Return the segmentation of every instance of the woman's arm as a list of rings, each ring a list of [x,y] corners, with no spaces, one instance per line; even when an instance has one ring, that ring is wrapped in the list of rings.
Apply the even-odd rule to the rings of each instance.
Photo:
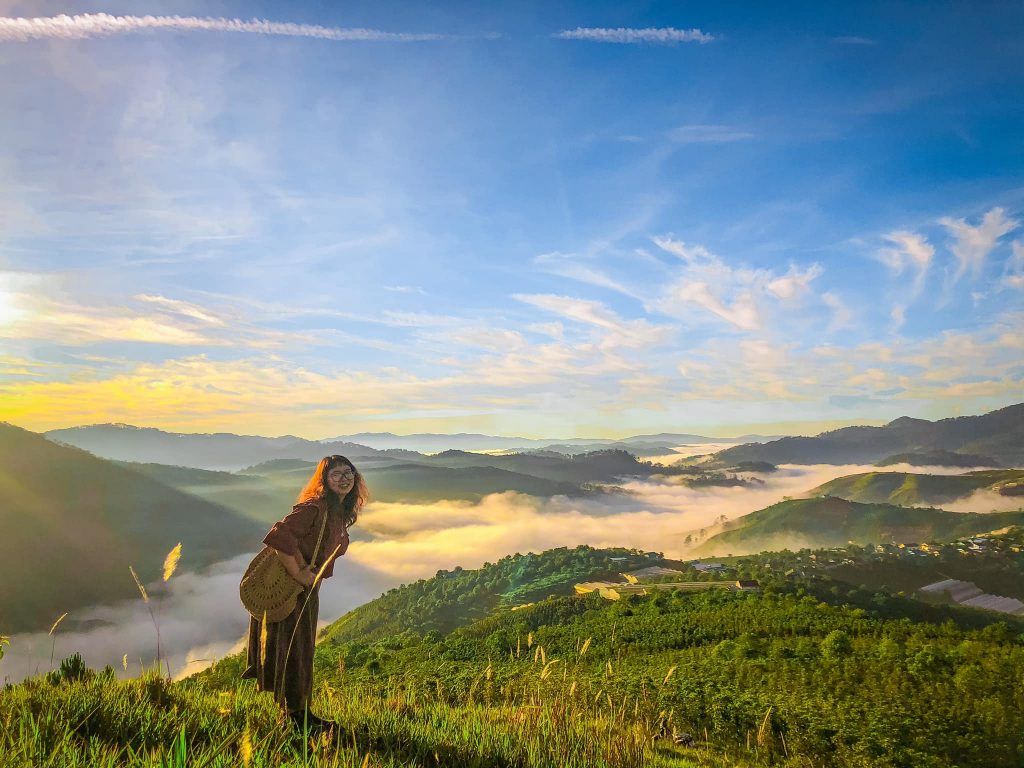
[[[299,503],[293,506],[292,512],[273,526],[263,542],[272,548],[288,574],[296,581],[304,586],[311,586],[314,580],[314,576],[309,569],[299,546],[299,540],[309,535],[316,520],[318,510],[315,505]]]
[[[284,567],[287,573],[296,581],[306,587],[312,586],[315,576],[312,572],[300,553],[295,556],[290,555],[272,547],[277,557]]]

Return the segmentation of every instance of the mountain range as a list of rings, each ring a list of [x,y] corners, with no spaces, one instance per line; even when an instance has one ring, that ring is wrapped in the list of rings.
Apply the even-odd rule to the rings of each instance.
[[[813,437],[786,437],[761,444],[749,444],[727,448],[714,455],[731,462],[748,461],[766,461],[776,464],[827,464],[872,463],[884,460],[895,454],[928,452],[937,450],[990,457],[1003,466],[1024,466],[1024,402],[981,415],[942,419],[934,422],[903,416],[881,427],[853,426],[825,432]]]
[[[363,433],[324,440],[309,440],[293,436],[265,437],[225,433],[201,434],[168,432],[154,428],[119,424],[98,424],[49,431],[44,434],[48,439],[87,450],[100,457],[117,460],[193,467],[203,469],[233,471],[264,462],[281,459],[298,459],[312,461],[333,453],[345,455],[352,459],[413,457],[453,450],[494,451],[525,451],[548,450],[565,454],[574,454],[610,449],[620,449],[644,456],[670,454],[675,446],[702,443],[728,443],[771,439],[755,435],[724,439],[685,434],[664,433],[656,435],[644,435],[618,440],[585,439],[541,440],[470,434],[443,435],[427,433],[401,436],[390,433]]]

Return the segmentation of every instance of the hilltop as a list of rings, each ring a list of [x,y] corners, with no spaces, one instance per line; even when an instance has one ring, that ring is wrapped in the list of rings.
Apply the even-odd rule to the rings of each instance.
[[[807,496],[833,496],[864,503],[884,503],[904,506],[942,504],[969,497],[978,490],[987,490],[995,494],[1008,497],[1017,495],[1024,482],[1024,470],[980,470],[957,475],[938,475],[897,472],[872,472],[850,475],[834,479],[808,491]]]
[[[698,554],[746,553],[773,550],[841,546],[851,541],[861,544],[873,543],[939,541],[1024,523],[1024,511],[991,513],[987,514],[951,512],[933,508],[906,507],[881,503],[861,503],[835,497],[785,500],[728,522],[727,529],[703,541],[694,551]]]

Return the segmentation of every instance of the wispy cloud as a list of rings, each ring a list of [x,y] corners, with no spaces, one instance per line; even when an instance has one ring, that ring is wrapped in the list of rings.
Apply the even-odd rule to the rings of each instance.
[[[823,269],[820,265],[815,263],[803,270],[792,264],[787,274],[769,282],[766,287],[767,291],[780,300],[787,301],[796,299],[809,290],[811,282],[823,273]]]
[[[1018,227],[1020,222],[1006,216],[1004,208],[996,207],[987,212],[978,226],[971,226],[964,218],[956,219],[945,217],[938,221],[955,237],[955,242],[950,249],[960,262],[953,279],[955,283],[969,268],[976,277],[980,272],[988,255],[995,247],[1000,238]]]
[[[701,282],[695,282],[678,285],[674,292],[674,297],[680,301],[694,303],[743,330],[755,330],[761,327],[761,323],[755,300],[750,292],[741,293],[735,300],[731,306],[726,305],[720,298],[714,295],[707,283]]]
[[[906,231],[895,231],[882,236],[895,247],[884,248],[876,254],[876,258],[891,269],[897,275],[901,274],[905,267],[912,265],[916,270],[913,286],[914,297],[920,292],[924,279],[934,257],[935,251],[934,247],[930,245],[925,237]]]
[[[670,27],[658,28],[592,28],[578,27],[571,30],[564,30],[557,33],[553,37],[569,40],[581,40],[605,43],[628,44],[639,44],[644,43],[667,44],[683,42],[695,42],[703,44],[713,41],[715,37],[696,28],[690,29],[679,29]]]
[[[844,45],[850,45],[871,46],[876,45],[876,41],[872,39],[860,36],[840,36],[832,38],[833,42]]]
[[[832,318],[828,330],[833,331],[851,326],[852,313],[845,303],[839,296],[832,292],[826,292],[821,295],[822,300],[832,311]]]
[[[136,33],[153,30],[229,32],[300,37],[337,41],[375,41],[412,42],[446,39],[446,35],[430,33],[400,33],[361,28],[342,28],[255,19],[250,20],[204,17],[160,16],[118,16],[99,13],[68,16],[0,18],[0,41],[25,41],[37,39],[81,39],[94,37]]]
[[[516,294],[513,298],[536,307],[572,320],[604,329],[606,333],[600,340],[600,345],[604,348],[620,347],[635,348],[650,346],[665,341],[671,332],[670,327],[655,325],[644,319],[625,320],[599,302],[565,296],[545,294],[539,295]]]
[[[191,303],[158,295],[138,294],[134,298],[139,301],[152,304],[158,307],[165,308],[173,313],[183,315],[207,324],[219,326],[225,325],[225,321],[208,310]]]
[[[1006,271],[1001,281],[1002,285],[1012,288],[1020,289],[1024,289],[1024,241],[1019,240],[1012,242],[1012,258],[1008,261]]]
[[[596,286],[610,289],[634,298],[641,298],[637,292],[599,270],[574,260],[572,255],[555,252],[537,255],[533,262],[546,272]]]
[[[890,313],[890,316],[893,321],[893,330],[899,330],[904,325],[906,317],[906,307],[903,305],[895,305]]]
[[[679,126],[668,133],[670,140],[676,143],[698,143],[702,144],[717,143],[728,143],[747,140],[754,138],[754,133],[733,126],[716,124],[694,124]]]

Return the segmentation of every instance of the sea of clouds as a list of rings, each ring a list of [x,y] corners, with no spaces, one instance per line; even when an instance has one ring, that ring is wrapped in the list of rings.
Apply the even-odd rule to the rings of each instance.
[[[586,544],[597,547],[621,546],[661,552],[668,557],[687,558],[686,536],[709,535],[727,520],[761,509],[786,497],[799,497],[829,479],[877,469],[860,465],[782,465],[777,472],[755,476],[764,483],[741,487],[687,487],[671,476],[658,480],[624,480],[621,485],[630,493],[576,498],[561,496],[541,499],[512,492],[490,494],[478,502],[442,501],[427,504],[369,503],[358,521],[359,534],[320,591],[320,624],[324,625],[397,585],[433,576],[438,569],[476,568],[506,555]],[[200,670],[222,656],[243,649],[249,620],[238,599],[238,583],[253,553],[247,553],[197,572],[177,572],[166,585],[155,587],[149,607],[141,599],[73,611],[52,636],[44,632],[14,635],[0,666],[0,681],[14,682],[48,670],[66,656],[78,651],[92,669],[112,665],[121,676],[134,676],[156,659],[156,633],[149,608],[159,615],[161,657],[176,679]],[[1020,501],[986,492],[943,507],[965,512],[1020,507]],[[887,470],[956,474],[965,469],[894,466]],[[129,669],[121,667],[126,654]]]

